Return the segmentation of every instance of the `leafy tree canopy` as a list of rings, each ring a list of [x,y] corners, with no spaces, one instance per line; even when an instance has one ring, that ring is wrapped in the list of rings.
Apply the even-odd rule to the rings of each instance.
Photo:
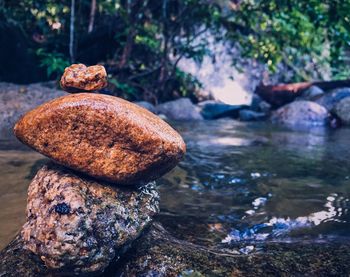
[[[49,78],[57,78],[69,62],[81,62],[89,64],[103,63],[111,74],[110,90],[116,94],[132,100],[145,99],[154,102],[167,100],[181,96],[190,96],[201,87],[194,77],[181,71],[177,66],[182,57],[191,58],[199,62],[208,54],[206,34],[212,34],[216,39],[230,43],[235,47],[240,47],[242,56],[256,59],[267,65],[272,73],[282,65],[289,67],[294,73],[294,80],[303,80],[348,77],[349,18],[350,0],[273,0],[269,1],[259,0],[98,0],[22,0],[18,1],[0,0],[0,17],[3,24],[11,24],[19,28],[30,42],[30,51],[40,59],[40,65],[46,69]]]

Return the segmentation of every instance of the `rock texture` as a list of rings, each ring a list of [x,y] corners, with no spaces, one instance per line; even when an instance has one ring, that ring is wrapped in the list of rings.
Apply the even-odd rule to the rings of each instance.
[[[13,277],[32,277],[53,276],[49,274],[49,273],[47,268],[37,255],[24,248],[24,244],[22,236],[19,233],[0,253],[0,276]]]
[[[202,120],[203,118],[199,111],[198,111],[196,106],[193,104],[189,98],[181,98],[176,100],[167,102],[161,104],[156,107],[158,113],[163,114],[169,119],[173,120],[184,121]]]
[[[27,221],[23,227],[22,232],[25,248],[31,251],[40,257],[48,268],[57,270],[62,274],[77,274],[95,272],[101,272],[108,266],[110,262],[124,252],[130,243],[138,237],[142,231],[151,222],[151,217],[157,213],[159,205],[157,192],[151,183],[138,189],[131,190],[111,186],[78,176],[74,173],[55,164],[50,164],[40,169],[30,185],[28,190]]]
[[[14,129],[16,137],[24,143],[61,164],[94,177],[121,184],[133,184],[143,181],[153,180],[161,176],[173,168],[179,161],[185,153],[185,145],[180,135],[166,123],[150,112],[134,104],[116,97],[98,94],[80,93],[58,98],[42,105],[31,111],[19,120]]]
[[[323,126],[327,125],[329,119],[329,115],[327,110],[322,106],[310,101],[296,101],[282,107],[273,113],[271,119],[273,122],[285,125],[292,127],[302,127]]]
[[[83,64],[73,64],[66,68],[60,82],[62,89],[68,92],[72,92],[93,91],[101,89],[107,86],[107,75],[106,71],[104,67],[100,65],[96,65],[87,67]]]
[[[338,102],[335,106],[334,110],[333,111],[340,119],[342,123],[346,125],[350,125],[350,97],[346,97]]]

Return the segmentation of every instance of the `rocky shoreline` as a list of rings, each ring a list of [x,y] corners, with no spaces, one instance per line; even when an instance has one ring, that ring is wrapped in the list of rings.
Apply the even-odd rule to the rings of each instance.
[[[273,102],[269,103],[256,94],[253,95],[253,99],[250,106],[244,105],[230,105],[211,100],[206,100],[195,104],[188,98],[182,98],[160,104],[156,106],[146,101],[136,102],[136,104],[165,119],[172,121],[194,121],[206,119],[210,120],[224,118],[231,118],[243,121],[270,121],[276,124],[288,127],[294,129],[300,127],[327,127],[334,128],[349,125],[350,123],[348,116],[350,108],[350,88],[345,87],[325,91],[316,86],[311,86],[296,97],[290,102],[278,107],[274,107]],[[0,127],[3,136],[9,135],[9,130],[13,127],[15,123],[24,113],[45,102],[58,97],[64,95],[64,92],[55,88],[55,83],[34,84],[26,86],[5,83],[0,83],[0,116],[1,120]]]

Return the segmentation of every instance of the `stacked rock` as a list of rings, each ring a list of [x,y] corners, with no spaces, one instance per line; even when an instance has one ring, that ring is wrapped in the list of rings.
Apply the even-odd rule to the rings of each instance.
[[[46,103],[27,113],[17,122],[14,131],[18,139],[35,150],[49,157],[52,161],[39,170],[29,186],[27,205],[27,220],[21,232],[25,247],[40,257],[48,268],[65,275],[94,274],[103,272],[112,260],[115,261],[142,232],[159,209],[159,197],[153,181],[172,169],[179,161],[185,153],[185,145],[180,135],[165,122],[147,110],[119,98],[90,92],[104,87],[107,83],[107,74],[102,66],[87,67],[80,64],[66,68],[60,86],[70,92],[80,92],[61,97]]]

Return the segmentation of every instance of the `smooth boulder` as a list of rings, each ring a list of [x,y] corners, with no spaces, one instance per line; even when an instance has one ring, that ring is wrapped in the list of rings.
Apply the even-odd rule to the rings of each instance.
[[[301,100],[308,100],[312,101],[312,100],[325,94],[325,93],[322,89],[317,86],[313,85],[306,90],[302,92],[301,96],[298,98]]]
[[[336,105],[343,99],[350,96],[350,88],[346,88],[345,86],[345,88],[341,88],[335,89],[329,92],[314,100],[317,103],[322,106],[323,106],[329,111],[333,110]]]
[[[333,110],[333,111],[340,119],[342,123],[346,125],[350,125],[350,97],[348,97],[341,100],[341,101],[336,104]]]
[[[112,260],[116,260],[141,233],[158,211],[159,207],[159,197],[153,183],[133,190],[113,186],[80,176],[67,169],[52,163],[41,168],[29,186],[26,212],[27,220],[21,232],[25,249],[29,250],[38,256],[49,269],[65,275],[72,275],[101,272],[107,267]]]
[[[202,116],[195,105],[193,104],[189,98],[181,98],[173,101],[169,101],[161,104],[156,107],[157,113],[162,114],[164,114],[168,119],[182,121],[189,121],[202,120],[203,118]]]
[[[309,101],[296,101],[282,107],[277,110],[272,114],[271,119],[273,122],[277,123],[291,127],[306,127],[319,126],[319,127],[327,125],[329,121],[329,114],[325,107],[313,102]]]
[[[201,111],[201,115],[206,119],[217,119],[225,117],[239,118],[239,113],[243,108],[247,108],[247,106],[241,105],[232,105],[221,103],[220,103],[213,101],[206,101],[201,103],[200,102]]]
[[[120,184],[133,184],[144,181],[148,181],[156,179],[175,167],[185,152],[185,143],[179,134],[165,122],[150,112],[134,104],[116,97],[105,95],[85,93],[65,95],[46,103],[29,112],[16,123],[14,130],[15,134],[19,140],[46,156],[63,165],[97,178]]]

